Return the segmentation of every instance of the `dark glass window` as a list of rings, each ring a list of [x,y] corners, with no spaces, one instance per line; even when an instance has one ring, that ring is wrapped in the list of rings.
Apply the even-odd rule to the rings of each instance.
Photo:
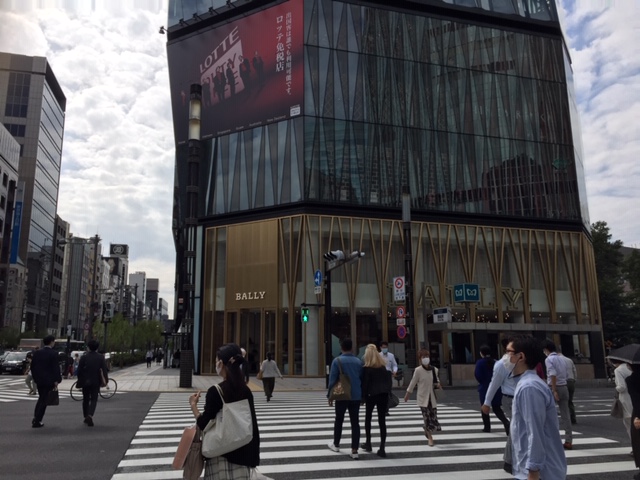
[[[7,93],[7,101],[5,109],[5,116],[26,118],[27,114],[28,101],[31,75],[27,73],[18,73],[12,72],[9,77],[9,81]]]
[[[17,137],[24,137],[25,135],[26,126],[24,125],[10,124],[5,124],[5,126],[12,136]]]

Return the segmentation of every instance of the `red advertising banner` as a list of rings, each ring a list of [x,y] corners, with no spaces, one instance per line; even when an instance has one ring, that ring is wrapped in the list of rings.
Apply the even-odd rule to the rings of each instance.
[[[191,84],[199,83],[203,86],[201,133],[203,139],[264,125],[297,116],[302,114],[303,94],[303,0],[291,0],[221,26],[217,26],[203,32],[168,45],[168,58],[176,143],[187,141],[188,127],[189,93]]]

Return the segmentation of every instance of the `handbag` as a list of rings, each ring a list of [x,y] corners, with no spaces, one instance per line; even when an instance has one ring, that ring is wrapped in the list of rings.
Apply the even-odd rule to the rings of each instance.
[[[212,458],[226,454],[250,443],[253,438],[253,425],[251,411],[248,399],[245,399],[230,403],[225,402],[222,391],[219,385],[215,385],[221,398],[223,403],[223,407],[217,414],[215,419],[213,419],[208,423],[203,432],[202,451],[202,455],[207,458]]]
[[[58,406],[59,404],[59,393],[57,387],[48,392],[47,399],[47,406]]]
[[[611,416],[615,418],[622,419],[624,416],[624,412],[622,404],[619,399],[620,398],[615,398],[612,407],[610,414]]]
[[[389,392],[388,405],[388,409],[395,408],[399,403],[399,398],[393,392]]]
[[[201,452],[202,444],[201,433],[197,425],[193,425],[185,428],[179,443],[172,465],[174,469],[183,469],[183,479],[190,480],[195,480],[199,479],[204,467],[204,459]]]
[[[331,390],[329,397],[329,401],[334,401],[351,400],[351,385],[350,378],[344,374],[342,368],[340,358],[337,358],[337,362],[339,367],[340,372],[338,381]]]
[[[435,387],[436,384],[440,384],[439,378],[438,378],[434,367],[432,367],[433,385],[434,394],[437,400],[439,401],[444,399],[445,395],[444,391],[441,387],[437,389]]]
[[[263,378],[263,373],[265,373],[261,370],[257,373],[256,377],[258,380],[262,380]]]

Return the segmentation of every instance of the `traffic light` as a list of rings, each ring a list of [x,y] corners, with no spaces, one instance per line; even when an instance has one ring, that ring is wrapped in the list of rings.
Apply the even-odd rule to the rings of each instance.
[[[344,260],[345,259],[345,255],[343,251],[339,250],[334,250],[336,251],[331,251],[324,254],[323,256],[325,260],[331,262],[335,261]]]
[[[104,307],[104,317],[107,318],[112,318],[114,315],[114,303],[112,302],[105,302]]]
[[[301,315],[302,321],[306,323],[307,322],[309,321],[309,309],[307,308],[302,308],[301,311]]]

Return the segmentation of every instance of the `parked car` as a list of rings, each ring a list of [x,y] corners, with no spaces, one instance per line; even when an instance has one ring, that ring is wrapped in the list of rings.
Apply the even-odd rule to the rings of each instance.
[[[5,358],[2,364],[2,373],[16,374],[20,375],[24,373],[27,362],[27,354],[31,352],[23,351],[18,351],[14,352],[10,352]]]

